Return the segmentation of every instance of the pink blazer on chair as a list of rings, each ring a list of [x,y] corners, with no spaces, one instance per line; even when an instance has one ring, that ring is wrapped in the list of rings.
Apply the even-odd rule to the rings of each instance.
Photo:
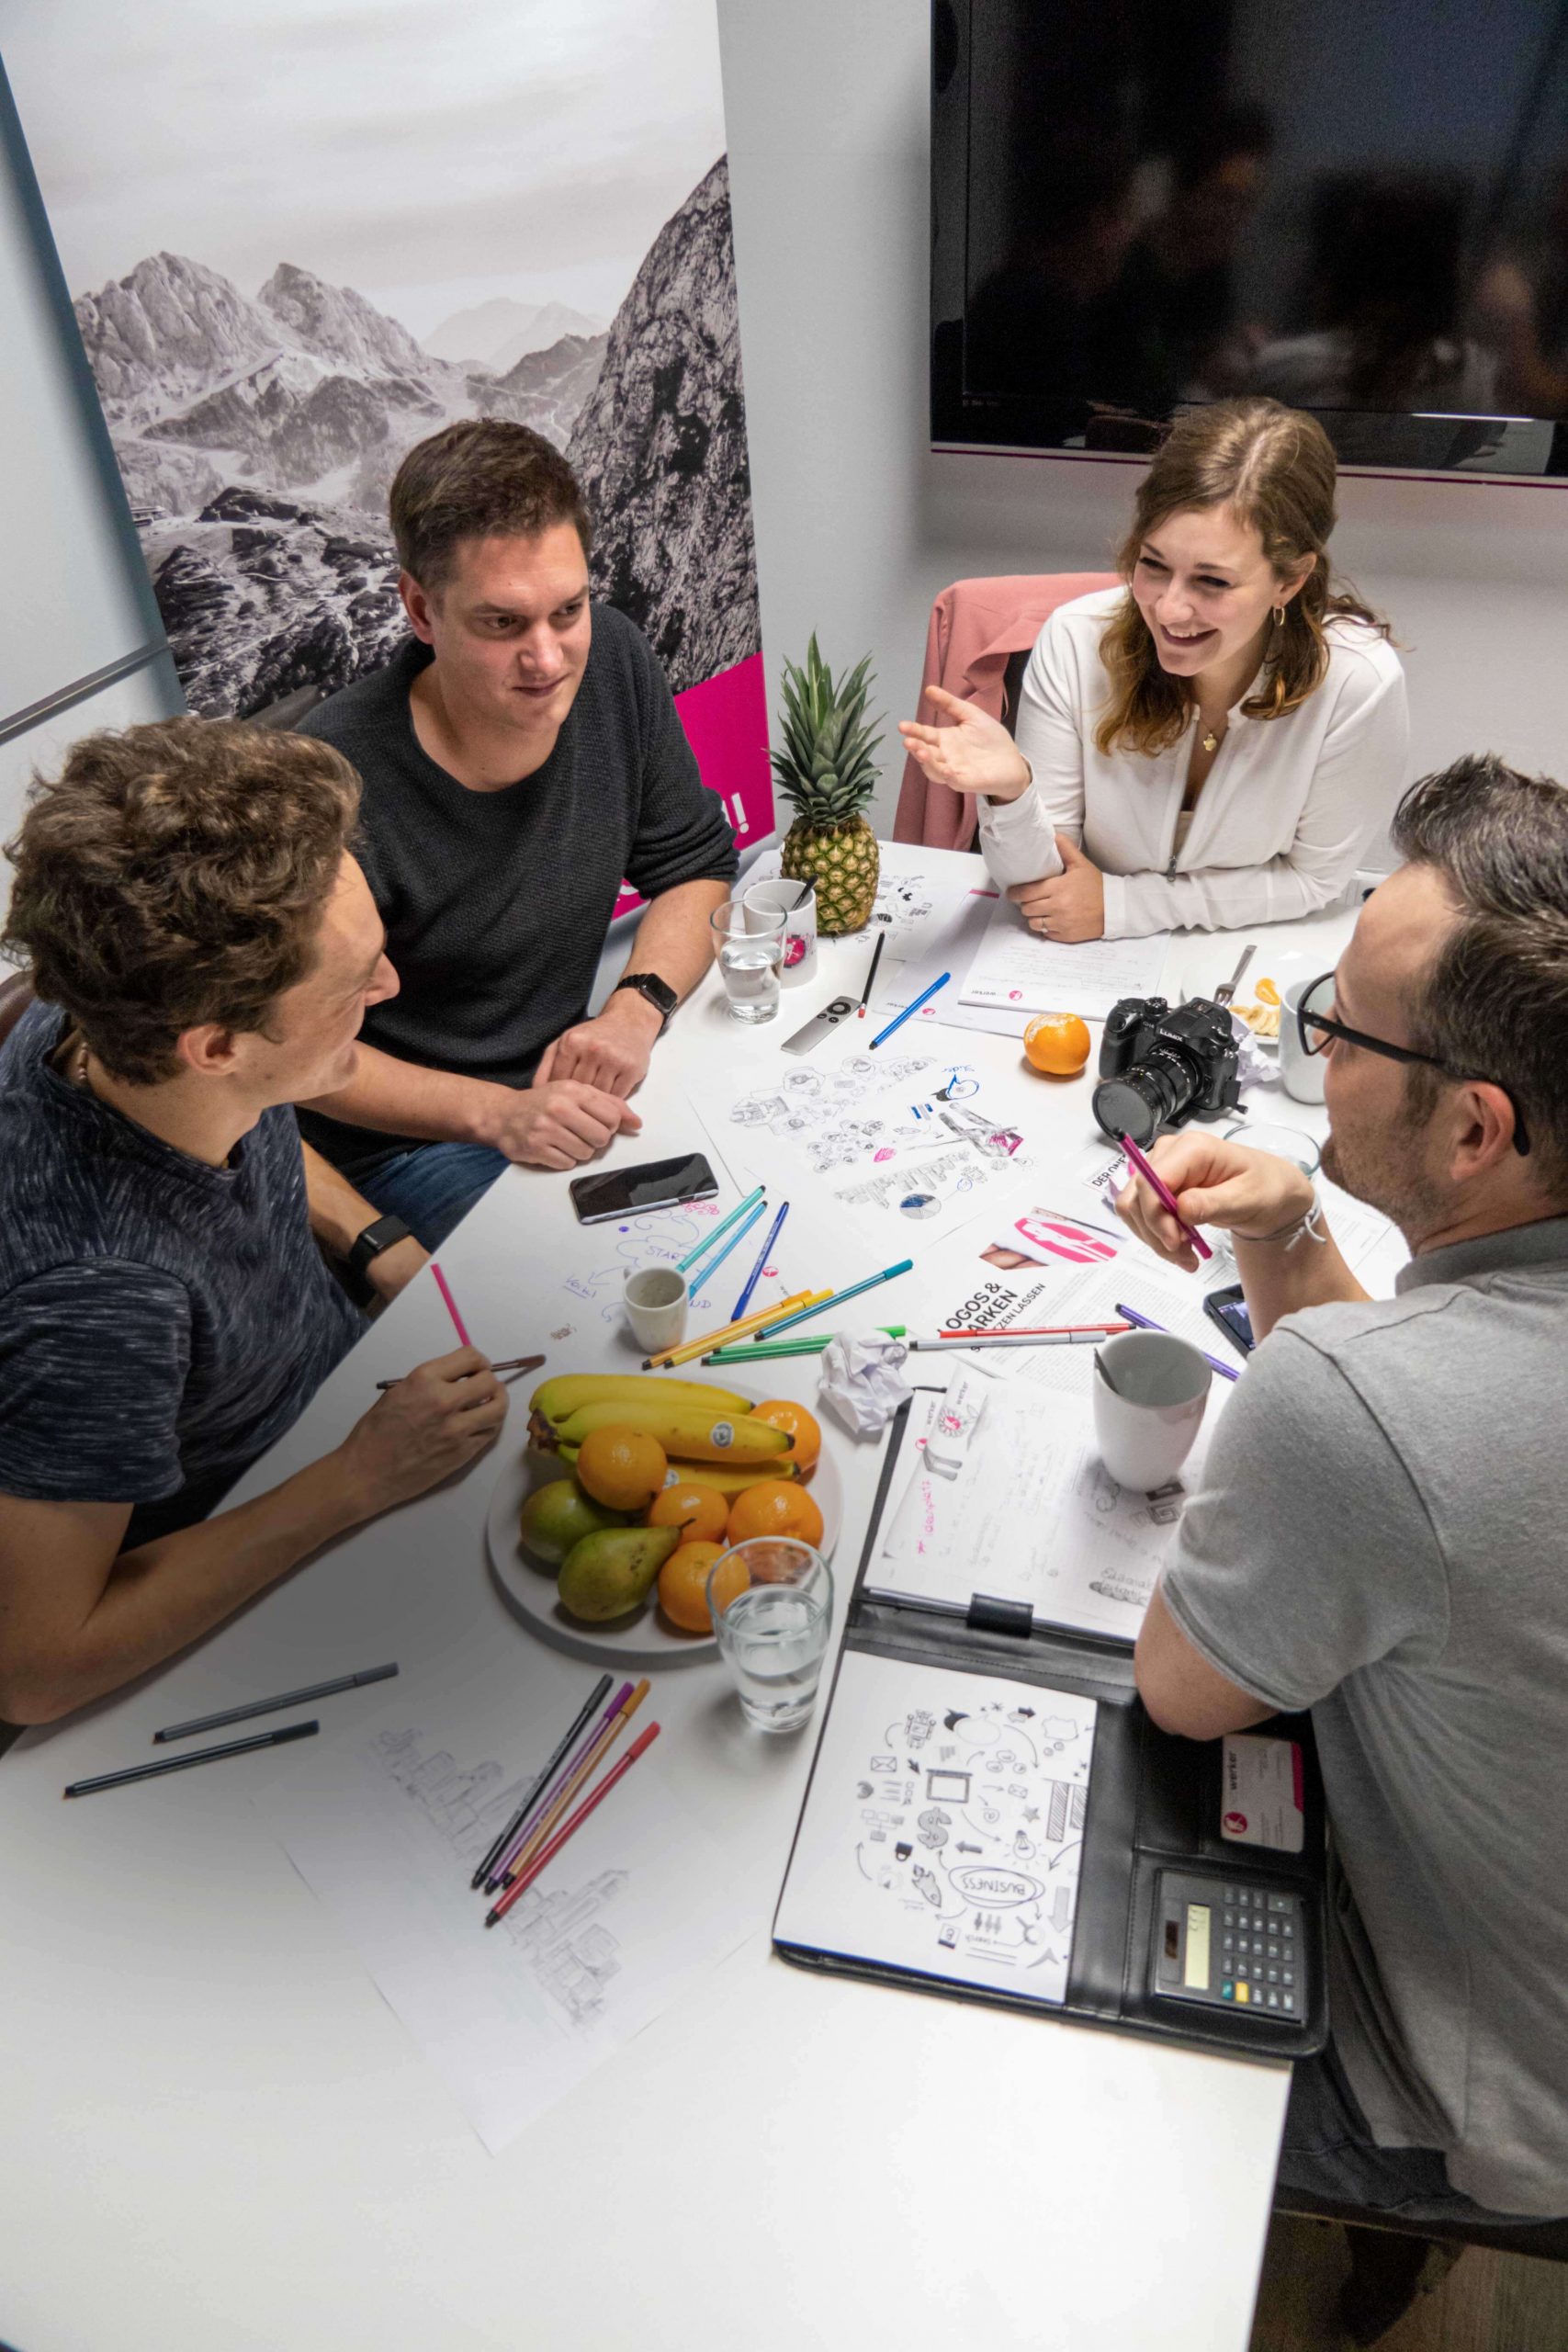
[[[921,684],[921,706],[916,714],[925,724],[951,724],[924,704],[925,690],[933,684],[1001,719],[1005,670],[1012,655],[1032,649],[1047,617],[1059,606],[1093,591],[1116,584],[1117,574],[1100,573],[971,578],[952,583],[940,594],[932,606]],[[895,841],[962,851],[970,847],[976,821],[973,799],[929,778],[911,755],[906,763],[894,830]]]

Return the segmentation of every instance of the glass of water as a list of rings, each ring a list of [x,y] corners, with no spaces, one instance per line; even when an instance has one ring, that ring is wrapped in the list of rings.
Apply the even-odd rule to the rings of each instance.
[[[785,1733],[798,1729],[811,1715],[829,1635],[833,1594],[828,1565],[811,1545],[794,1538],[763,1536],[739,1544],[713,1563],[707,1587],[709,1607],[720,1649],[739,1689],[743,1715],[751,1725],[766,1733]]]
[[[784,911],[750,908],[737,898],[722,904],[709,918],[732,1018],[752,1024],[763,1023],[777,1015],[781,994],[780,973],[787,916]]]
[[[1309,1179],[1315,1179],[1321,1165],[1320,1147],[1310,1134],[1292,1125],[1244,1121],[1228,1125],[1224,1131],[1225,1139],[1285,1159],[1299,1168]]]

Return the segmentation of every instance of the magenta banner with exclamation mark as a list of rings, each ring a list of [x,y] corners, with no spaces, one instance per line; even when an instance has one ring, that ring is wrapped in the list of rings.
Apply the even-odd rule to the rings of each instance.
[[[760,652],[676,695],[674,701],[705,786],[720,797],[741,854],[767,837],[774,826],[773,784],[768,753],[768,727],[762,657]],[[642,903],[636,892],[624,884],[615,910],[618,917]]]

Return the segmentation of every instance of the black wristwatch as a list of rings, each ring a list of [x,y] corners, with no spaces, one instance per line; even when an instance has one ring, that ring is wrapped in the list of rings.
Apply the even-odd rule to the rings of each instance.
[[[368,1306],[378,1295],[368,1279],[367,1270],[372,1261],[387,1250],[411,1236],[410,1229],[402,1219],[394,1215],[388,1214],[377,1218],[357,1236],[344,1261],[349,1290],[358,1304]]]
[[[663,979],[651,973],[634,973],[622,976],[611,994],[628,989],[637,991],[661,1014],[661,1035],[680,1004],[678,995]]]

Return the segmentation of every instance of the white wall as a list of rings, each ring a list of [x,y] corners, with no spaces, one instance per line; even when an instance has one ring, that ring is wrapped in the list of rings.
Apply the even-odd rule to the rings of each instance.
[[[764,646],[773,707],[783,658],[799,658],[813,628],[834,664],[871,650],[889,723],[913,712],[931,601],[950,579],[974,574],[1102,568],[1124,525],[1134,470],[1108,462],[932,455],[927,423],[929,10],[921,0],[719,0]],[[1568,488],[1344,479],[1335,560],[1393,621],[1410,673],[1413,775],[1469,750],[1493,748],[1516,763],[1568,777]],[[889,741],[876,816],[889,827],[902,762]]]
[[[98,417],[82,404],[77,371],[86,366],[62,326],[51,248],[39,251],[30,175],[0,79],[0,544],[6,549],[6,605],[0,634],[0,735],[17,716],[163,642],[163,633]],[[161,658],[22,733],[0,740],[0,840],[16,830],[29,774],[56,761],[69,742],[96,727],[164,716],[184,707],[171,662],[165,650]],[[8,893],[8,879],[0,872],[0,903]]]

